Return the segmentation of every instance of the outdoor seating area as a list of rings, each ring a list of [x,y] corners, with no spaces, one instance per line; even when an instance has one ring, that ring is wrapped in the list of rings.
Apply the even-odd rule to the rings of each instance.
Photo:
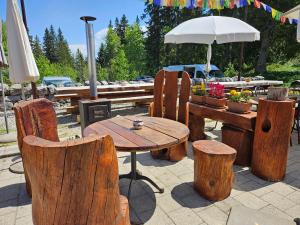
[[[71,53],[71,49],[60,28],[56,31],[52,25],[46,29],[42,45],[37,35],[34,39],[28,28],[24,1],[11,0],[7,0],[6,20],[3,24],[0,18],[0,70],[1,79],[0,130],[0,225],[210,225],[300,225],[300,93],[299,66],[300,54],[292,52],[300,41],[300,5],[283,13],[260,1],[193,1],[142,1],[143,13],[131,26],[124,13],[120,20],[116,18],[114,26],[111,21],[102,39],[102,31],[94,32],[95,16],[80,15],[80,23],[84,22],[86,34],[86,45],[72,45],[77,48],[75,54]],[[255,16],[250,6],[271,14],[265,24],[272,24],[282,34],[276,35],[273,27],[263,26],[251,18]],[[297,23],[297,38],[284,37],[295,32]],[[284,31],[282,27],[288,20],[290,24]],[[14,85],[19,87],[20,91],[11,91]],[[260,11],[258,21],[263,18]],[[219,66],[211,64],[213,59]],[[236,10],[231,16],[227,13]],[[207,54],[198,53],[199,49]]]

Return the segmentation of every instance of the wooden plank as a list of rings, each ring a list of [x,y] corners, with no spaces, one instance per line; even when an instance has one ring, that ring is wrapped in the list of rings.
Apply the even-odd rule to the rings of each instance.
[[[164,83],[165,71],[162,70],[158,72],[159,73],[155,76],[154,89],[154,98],[153,103],[154,101],[153,110],[153,116],[158,117],[163,117],[163,101]]]
[[[146,139],[132,132],[132,130],[130,129],[125,128],[115,123],[110,120],[106,120],[99,122],[102,125],[116,133],[123,137],[129,141],[135,143],[138,147],[137,146],[136,150],[144,150],[157,149],[157,144]]]
[[[149,102],[153,101],[153,96],[139,96],[141,97],[136,97],[124,98],[120,98],[110,99],[112,103],[112,104],[123,103],[134,102],[132,103],[139,102]]]
[[[86,137],[92,134],[96,134],[101,136],[105,136],[108,135],[112,137],[114,141],[116,147],[118,151],[126,151],[131,149],[135,149],[139,147],[139,146],[125,138],[117,133],[98,122],[91,125],[84,129],[84,134],[82,135]]]
[[[181,83],[179,100],[178,119],[178,121],[182,123],[187,125],[188,123],[188,118],[187,105],[188,100],[189,102],[191,87],[191,82],[189,74],[185,72],[183,72]]]
[[[165,72],[165,84],[164,93],[165,97],[164,99],[165,113],[164,117],[173,120],[177,121],[177,107],[178,87],[178,72]]]
[[[157,145],[157,149],[163,149],[173,145],[176,145],[179,141],[178,139],[170,136],[163,133],[158,130],[154,130],[146,126],[145,126],[140,130],[134,130],[132,129],[133,125],[133,121],[127,119],[123,117],[115,117],[110,120],[118,125],[130,130],[132,132],[142,137],[147,140],[151,141]]]
[[[190,103],[189,106],[189,111],[190,113],[203,118],[210,118],[210,119],[234,125],[236,127],[238,127],[246,130],[253,131],[255,130],[255,123],[257,115],[257,113],[255,112],[251,112],[247,114],[238,114],[230,112],[225,109],[217,109],[210,107],[207,106]]]
[[[178,122],[167,119],[155,117],[141,117],[141,118],[144,122],[144,126],[160,132],[171,137],[178,139],[179,143],[183,142],[187,140],[189,134],[189,130],[188,127]],[[128,116],[126,116],[127,119],[132,121],[137,117]]]

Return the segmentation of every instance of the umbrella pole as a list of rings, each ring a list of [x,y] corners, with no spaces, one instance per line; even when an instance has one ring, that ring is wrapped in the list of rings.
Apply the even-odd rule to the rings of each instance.
[[[28,24],[27,23],[27,19],[25,7],[24,0],[20,0],[21,4],[21,8],[23,21],[24,24],[28,34],[29,34]],[[33,99],[37,99],[38,97],[37,91],[37,87],[35,82],[31,82],[32,93]]]
[[[2,99],[4,111],[4,115],[5,121],[6,130],[7,134],[9,133],[8,122],[7,113],[5,101],[5,95],[4,84],[2,71],[0,70],[1,81],[2,87]]]

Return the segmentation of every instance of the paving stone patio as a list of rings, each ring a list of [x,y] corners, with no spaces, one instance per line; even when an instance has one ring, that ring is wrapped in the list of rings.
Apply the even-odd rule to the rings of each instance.
[[[152,159],[149,152],[141,153],[137,155],[138,165],[138,169],[145,175],[150,177],[161,186],[165,188],[165,192],[160,194],[146,182],[139,181],[133,183],[130,201],[130,213],[132,224],[175,225],[198,225],[202,224],[219,225],[226,224],[227,219],[231,206],[241,205],[267,213],[291,220],[296,217],[300,217],[300,145],[296,145],[296,134],[293,137],[294,146],[290,149],[288,161],[288,165],[286,177],[283,182],[271,183],[260,179],[253,175],[249,169],[236,166],[234,166],[235,176],[235,183],[230,197],[222,201],[218,202],[207,201],[198,195],[193,189],[193,155],[190,147],[188,155],[185,159],[177,163]],[[31,200],[27,196],[25,189],[25,181],[23,175],[10,173],[8,169],[11,164],[17,160],[20,160],[18,156],[5,158],[0,159],[0,225],[32,225],[31,212]],[[128,173],[130,169],[130,154],[118,153],[119,165],[120,173]],[[120,189],[122,194],[127,195],[128,188],[129,184],[129,180],[120,180]],[[221,123],[213,133],[208,133],[211,138],[219,138]],[[0,152],[7,151],[12,152],[17,150],[15,145],[10,147],[0,148]],[[212,122],[210,126],[215,125]]]

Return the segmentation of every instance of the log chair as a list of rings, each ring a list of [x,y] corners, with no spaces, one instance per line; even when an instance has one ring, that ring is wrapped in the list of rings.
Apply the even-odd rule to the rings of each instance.
[[[23,159],[23,138],[29,135],[33,135],[39,137],[52,141],[59,141],[57,130],[57,125],[56,114],[52,102],[46,99],[41,98],[33,100],[26,101],[22,101],[14,105],[14,109],[16,120],[17,134],[18,144],[22,159]],[[26,182],[26,187],[28,195],[31,196],[31,192],[30,181],[28,178],[26,166],[23,165],[24,169],[24,173]]]
[[[151,103],[149,109],[149,113],[151,117],[161,117],[166,118],[180,122],[188,126],[189,116],[189,102],[191,83],[189,75],[186,71],[182,73],[182,78],[180,88],[180,92],[178,93],[178,72],[170,72],[162,70],[158,72],[155,78],[154,85],[154,102]],[[151,151],[152,157],[156,159],[166,159],[172,161],[179,161],[183,159],[187,154],[187,142],[176,146],[172,148],[158,151]],[[179,102],[178,100],[178,96],[179,94]]]
[[[236,150],[222,143],[216,141],[204,140],[193,142],[194,162],[194,189],[202,196],[209,200],[218,201],[222,200],[226,198],[230,195],[234,179],[233,166],[236,156]]]
[[[261,178],[268,181],[280,181],[284,179],[287,164],[288,152],[295,109],[294,106],[294,101],[290,100],[282,101],[275,101],[260,99],[259,102],[254,141],[252,159],[252,173]]]
[[[28,136],[24,138],[22,150],[23,154],[23,161],[27,170],[27,174],[31,182],[32,194],[32,215],[34,225],[45,225],[49,224],[56,225],[66,224],[87,225],[130,225],[128,201],[126,197],[120,195],[119,188],[118,162],[113,141],[110,136],[102,137],[93,135],[83,139],[71,140],[63,142],[53,142],[34,136]]]

